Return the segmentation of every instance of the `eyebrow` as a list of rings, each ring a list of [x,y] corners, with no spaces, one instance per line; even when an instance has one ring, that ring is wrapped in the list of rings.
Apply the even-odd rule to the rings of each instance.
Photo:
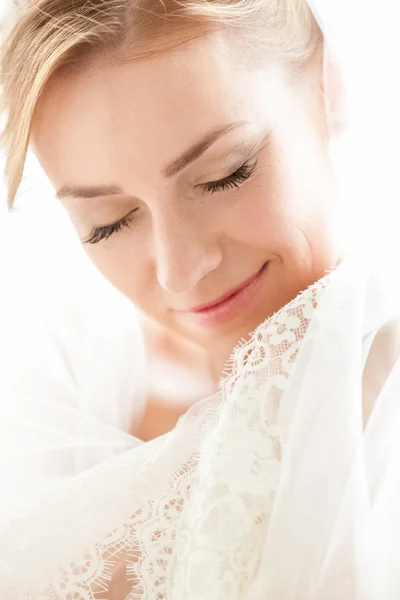
[[[214,129],[207,134],[198,142],[193,145],[179,157],[173,161],[164,169],[163,174],[166,178],[174,176],[200,157],[204,153],[220,138],[232,130],[242,126],[247,122],[241,120],[240,122],[236,122]]]
[[[246,121],[237,121],[214,129],[209,132],[198,142],[194,144],[180,156],[167,165],[167,166],[162,172],[164,177],[169,178],[177,174],[205,153],[216,141],[229,132],[246,124]],[[102,186],[83,186],[67,184],[59,189],[56,195],[60,199],[67,197],[90,199],[103,196],[126,195],[123,189],[119,186],[114,184]]]
[[[57,193],[57,198],[61,199],[66,197],[70,197],[88,199],[104,196],[120,195],[124,195],[124,190],[120,187],[116,185],[96,186],[85,186],[71,185],[67,184],[60,188]]]

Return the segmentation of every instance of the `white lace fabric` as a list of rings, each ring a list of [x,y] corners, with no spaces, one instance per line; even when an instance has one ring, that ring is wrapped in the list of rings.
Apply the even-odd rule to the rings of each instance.
[[[400,393],[400,372],[398,360],[388,372],[365,432],[362,423],[362,379],[369,352],[365,341],[395,318],[400,307],[393,294],[385,294],[381,279],[358,267],[345,265],[303,293],[257,329],[251,340],[234,351],[231,374],[222,381],[219,394],[196,405],[171,433],[106,462],[43,493],[36,502],[8,523],[0,538],[0,597],[4,600],[187,600],[214,599],[345,600],[393,600],[400,584],[397,545],[400,526],[396,505],[400,483],[392,458],[400,456],[396,424],[400,425],[400,412],[394,400]]]
[[[250,341],[237,349],[233,356],[231,374],[222,381],[219,396],[197,406],[179,424],[175,432],[122,457],[119,462],[103,466],[71,485],[71,506],[74,516],[55,512],[57,523],[51,522],[52,502],[47,502],[10,531],[16,554],[13,558],[8,550],[8,560],[15,565],[20,563],[19,554],[26,540],[32,551],[38,538],[42,549],[47,547],[50,568],[46,567],[46,558],[33,553],[19,578],[19,594],[24,593],[26,598],[75,598],[112,598],[116,587],[123,590],[117,598],[188,598],[189,591],[184,583],[189,578],[192,591],[196,588],[196,597],[204,597],[201,583],[206,573],[217,581],[227,568],[221,554],[230,538],[232,554],[250,579],[256,568],[260,542],[263,536],[278,481],[280,450],[276,420],[281,396],[322,287],[318,285],[309,290],[295,302],[258,328]],[[84,523],[83,528],[105,536],[75,555],[75,559],[69,562],[67,536],[60,529],[70,518],[81,537],[80,520],[90,512],[90,500],[94,500],[90,525]],[[63,539],[65,566],[54,561],[55,554],[51,550],[58,536]],[[108,503],[99,487],[104,484],[112,490],[107,508],[108,518],[96,506],[96,497],[105,507]],[[247,501],[257,518],[251,527],[242,517]],[[196,559],[205,544],[208,550],[207,566],[201,561],[196,573]],[[206,502],[213,507],[209,515],[196,519]],[[210,534],[217,536],[212,523],[216,518],[220,539],[210,544]],[[127,494],[129,480],[132,485],[125,503],[125,519],[122,511],[121,494]],[[229,575],[221,589],[215,588],[216,597],[222,598],[223,589],[231,583]],[[34,583],[40,573],[47,585],[39,590]],[[61,491],[62,504],[55,500],[57,511],[68,502]],[[31,533],[28,541],[23,532],[26,524]],[[171,586],[179,590],[179,596],[171,595]],[[10,591],[5,592],[7,598],[18,598]],[[98,521],[95,526],[92,520],[96,512]],[[237,454],[238,446],[247,450]],[[125,490],[119,490],[121,481]]]

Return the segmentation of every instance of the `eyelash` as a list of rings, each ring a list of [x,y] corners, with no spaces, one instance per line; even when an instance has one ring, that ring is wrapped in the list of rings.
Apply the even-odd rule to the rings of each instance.
[[[230,189],[236,189],[253,175],[257,165],[257,160],[254,164],[246,163],[241,166],[232,174],[220,180],[200,185],[204,193],[214,193]],[[108,239],[115,233],[126,227],[129,227],[133,219],[135,212],[139,209],[135,209],[115,223],[105,226],[93,229],[90,235],[84,242],[86,244],[95,244]]]
[[[253,174],[255,170],[257,165],[257,161],[252,164],[248,163],[244,164],[240,167],[233,173],[225,178],[218,181],[206,183],[201,185],[205,193],[206,192],[214,193],[228,189],[239,188],[241,184],[250,178]]]
[[[85,239],[83,243],[88,244],[96,244],[104,240],[108,239],[115,233],[126,227],[129,227],[134,216],[134,213],[139,209],[135,209],[129,213],[125,216],[116,222],[109,225],[96,228],[92,231],[89,237]]]

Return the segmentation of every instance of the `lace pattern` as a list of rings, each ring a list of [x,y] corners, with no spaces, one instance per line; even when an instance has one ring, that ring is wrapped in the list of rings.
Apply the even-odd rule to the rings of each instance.
[[[174,573],[173,599],[198,600],[202,598],[229,599],[245,597],[257,570],[279,480],[281,452],[277,419],[281,399],[320,296],[327,283],[327,278],[314,286],[258,328],[250,341],[237,349],[233,356],[233,372],[222,383],[223,401],[220,408],[218,423],[203,447],[198,468],[198,481],[184,516],[184,550],[178,541],[179,564]]]
[[[231,373],[221,383],[219,396],[197,413],[182,418],[175,430],[162,441],[133,450],[119,476],[114,472],[111,485],[116,486],[108,494],[111,506],[102,503],[103,509],[113,514],[115,525],[79,552],[75,551],[63,563],[52,553],[58,529],[46,526],[54,509],[50,501],[28,520],[38,518],[37,532],[48,532],[48,556],[35,558],[35,539],[24,540],[25,548],[19,547],[19,559],[11,553],[0,565],[0,581],[9,581],[9,585],[1,584],[3,600],[201,600],[245,598],[256,574],[280,476],[281,449],[277,419],[280,402],[321,295],[330,276],[307,290],[258,328],[249,341],[236,349],[233,355]],[[96,513],[96,494],[86,488],[82,478],[81,493],[93,496],[92,512]],[[149,496],[149,484],[160,479],[157,496]],[[81,509],[76,519],[90,518],[89,509],[85,514]],[[11,527],[9,536],[18,537],[18,531]],[[118,471],[118,461],[111,468]],[[99,523],[92,532],[101,530]],[[29,570],[22,565],[31,563]],[[89,472],[87,478],[97,477]]]

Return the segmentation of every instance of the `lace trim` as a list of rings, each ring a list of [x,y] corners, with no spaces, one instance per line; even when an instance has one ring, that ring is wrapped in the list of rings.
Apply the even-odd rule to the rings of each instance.
[[[165,491],[153,500],[141,499],[141,482],[157,473],[157,462],[169,444],[146,445],[148,465],[130,474],[129,486],[124,479],[124,489],[130,489],[133,513],[99,542],[94,544],[73,561],[56,570],[42,568],[40,573],[25,574],[17,586],[11,574],[10,586],[2,592],[4,600],[144,600],[202,600],[239,598],[247,591],[256,575],[279,480],[281,451],[277,421],[280,403],[320,297],[329,280],[329,274],[258,327],[249,341],[238,346],[233,353],[231,373],[221,381],[219,396],[220,402],[208,405],[200,416],[189,414],[181,419],[173,435],[177,436],[193,423],[198,425],[197,436],[183,452],[180,466],[172,470]]]

